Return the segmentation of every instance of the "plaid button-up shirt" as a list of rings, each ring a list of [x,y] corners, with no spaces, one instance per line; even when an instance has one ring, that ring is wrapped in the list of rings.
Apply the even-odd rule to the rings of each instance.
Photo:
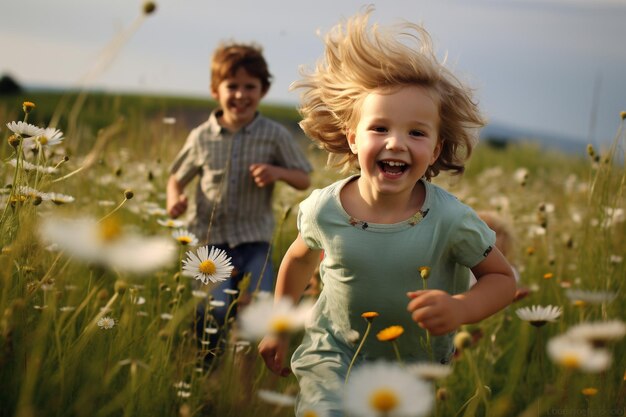
[[[233,247],[242,243],[262,241],[271,241],[275,223],[271,202],[271,198],[274,186],[257,187],[249,171],[249,165],[257,163],[263,163],[310,172],[312,168],[296,141],[285,127],[258,114],[251,123],[234,134],[221,127],[218,122],[219,110],[212,113],[207,121],[190,132],[185,144],[169,169],[181,186],[188,184],[195,176],[199,176],[196,192],[196,201],[195,213],[191,214],[189,228],[201,241],[210,244],[226,243]],[[213,210],[213,219],[210,225]]]

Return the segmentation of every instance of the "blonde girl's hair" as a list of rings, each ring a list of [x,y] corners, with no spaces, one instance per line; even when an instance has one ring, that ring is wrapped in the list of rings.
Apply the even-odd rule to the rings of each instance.
[[[439,104],[439,141],[442,146],[441,154],[434,164],[427,169],[425,176],[428,180],[443,171],[461,174],[477,140],[478,131],[485,123],[472,96],[472,90],[460,82],[435,56],[430,35],[422,26],[408,22],[386,28],[379,27],[376,23],[369,27],[368,20],[373,8],[368,6],[364,12],[356,15],[337,25],[324,36],[325,52],[312,71],[301,70],[302,78],[291,86],[301,91],[301,103],[299,110],[303,118],[300,125],[306,134],[332,155],[336,155],[334,164],[346,170],[356,167],[356,156],[350,150],[347,139],[347,131],[356,127],[360,116],[359,111],[364,98],[371,92],[411,85],[421,86],[433,93]]]

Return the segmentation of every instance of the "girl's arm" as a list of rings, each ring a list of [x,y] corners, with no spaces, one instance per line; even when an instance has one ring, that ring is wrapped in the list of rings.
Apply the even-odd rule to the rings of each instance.
[[[319,262],[320,250],[313,250],[308,247],[299,234],[284,256],[279,268],[275,291],[275,300],[279,300],[285,297],[289,297],[294,304],[298,302],[315,269]],[[259,353],[263,358],[268,368],[273,372],[282,376],[287,376],[290,372],[289,368],[283,366],[289,344],[289,337],[273,335],[268,335],[262,339],[259,345]]]
[[[515,294],[516,284],[512,268],[498,249],[494,248],[486,258],[471,270],[477,278],[477,283],[467,292],[453,296],[443,291],[437,290],[425,290],[410,292],[406,295],[411,299],[407,308],[413,319],[420,327],[424,328],[434,335],[439,335],[447,333],[456,329],[463,324],[476,323],[494,314],[508,305],[512,302]]]

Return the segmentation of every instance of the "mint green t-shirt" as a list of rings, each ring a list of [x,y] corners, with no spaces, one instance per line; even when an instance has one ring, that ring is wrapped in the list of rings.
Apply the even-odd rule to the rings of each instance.
[[[468,290],[469,269],[482,261],[495,244],[495,235],[472,209],[441,188],[423,180],[426,192],[422,210],[406,220],[395,224],[380,224],[366,223],[353,218],[343,209],[339,197],[342,187],[357,177],[351,177],[315,191],[301,203],[298,218],[298,230],[309,248],[324,250],[320,271],[323,288],[315,305],[302,342],[292,357],[292,368],[301,385],[301,401],[308,403],[323,401],[337,389],[341,390],[346,370],[367,327],[367,321],[360,316],[363,312],[374,311],[380,314],[373,321],[371,330],[360,354],[359,360],[396,359],[392,343],[379,341],[375,336],[380,330],[393,325],[401,325],[405,332],[397,339],[400,355],[405,362],[430,360],[424,345],[427,334],[412,320],[407,308],[409,299],[405,293],[424,288],[418,268],[426,266],[431,268],[427,284],[428,289],[439,289],[454,295]],[[453,352],[452,334],[431,338],[433,357],[435,362],[448,363]]]

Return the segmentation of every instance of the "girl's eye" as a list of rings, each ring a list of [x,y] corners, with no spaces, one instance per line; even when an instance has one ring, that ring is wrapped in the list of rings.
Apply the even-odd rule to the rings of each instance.
[[[384,133],[388,130],[385,127],[381,126],[374,126],[369,129],[371,130],[378,133]]]
[[[408,133],[412,136],[426,136],[426,135],[423,131],[417,130],[412,130]]]

